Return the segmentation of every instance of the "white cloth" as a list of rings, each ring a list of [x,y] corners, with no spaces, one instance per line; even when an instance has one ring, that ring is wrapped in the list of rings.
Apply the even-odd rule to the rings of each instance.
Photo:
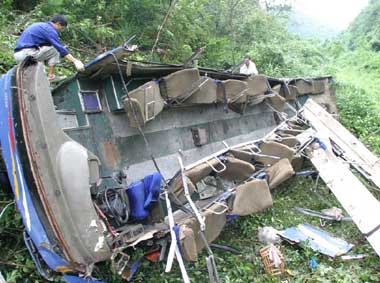
[[[74,64],[77,70],[81,72],[82,70],[83,72],[85,68],[83,62],[79,61],[81,60],[77,60],[73,62],[75,63]]]
[[[252,74],[257,75],[258,73],[258,71],[254,62],[250,61],[249,62],[248,68],[244,62],[243,64],[240,68],[240,73],[243,74],[250,75]]]

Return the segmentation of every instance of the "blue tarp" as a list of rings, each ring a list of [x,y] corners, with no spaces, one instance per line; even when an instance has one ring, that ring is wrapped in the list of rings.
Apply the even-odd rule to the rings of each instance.
[[[326,232],[307,224],[301,224],[296,227],[291,227],[277,233],[284,238],[297,243],[301,243],[301,242],[305,244],[314,250],[332,257],[335,257],[346,253],[354,246],[342,239],[337,238],[333,236]]]

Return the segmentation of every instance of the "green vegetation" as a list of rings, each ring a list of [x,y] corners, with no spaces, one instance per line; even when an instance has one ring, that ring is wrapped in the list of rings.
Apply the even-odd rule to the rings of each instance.
[[[287,24],[285,13],[290,9],[286,6],[273,6],[270,0],[265,8],[259,5],[259,1],[243,0],[164,0],[157,1],[143,0],[138,1],[78,0],[41,0],[29,1],[3,0],[0,9],[0,72],[4,72],[13,66],[13,49],[20,31],[32,22],[48,20],[52,14],[62,11],[69,11],[69,27],[62,35],[63,41],[75,55],[85,61],[104,49],[108,50],[120,44],[131,35],[136,34],[135,43],[140,46],[140,52],[133,56],[139,59],[180,63],[185,61],[196,48],[204,47],[204,53],[199,60],[199,65],[227,69],[239,63],[245,53],[252,56],[260,72],[272,76],[313,76],[331,74],[336,78],[337,96],[341,121],[347,127],[376,153],[380,153],[380,106],[379,101],[380,37],[379,26],[380,0],[372,0],[369,5],[358,17],[344,34],[328,42],[301,39],[286,30]],[[278,278],[264,274],[257,252],[262,245],[257,241],[257,227],[270,226],[281,229],[303,223],[309,223],[320,226],[319,220],[297,214],[293,208],[297,206],[316,210],[339,205],[334,197],[320,181],[316,194],[313,190],[315,179],[295,179],[285,183],[273,193],[274,207],[263,213],[240,219],[228,225],[217,242],[235,247],[242,251],[240,256],[216,251],[216,259],[223,282],[279,282]],[[282,244],[286,260],[286,267],[290,273],[284,276],[294,282],[379,282],[379,257],[370,257],[360,261],[343,262],[338,259],[331,261],[326,257],[307,249]],[[0,270],[9,282],[42,282],[22,240],[22,225],[20,216],[12,205],[0,220]],[[357,245],[353,250],[354,254],[371,253],[372,250],[352,223],[329,223],[323,228]],[[177,272],[163,275],[163,264],[152,265],[144,261],[135,278],[135,282],[180,282]],[[207,282],[205,264],[202,256],[199,262],[187,266],[193,282]],[[168,11],[169,15],[158,41],[157,47],[164,49],[167,55],[163,56],[151,51],[156,40],[159,27]],[[94,275],[112,282],[123,282],[117,276],[107,277],[103,273],[111,267],[106,264],[95,270]],[[0,208],[4,207],[12,199],[10,195],[0,189]],[[317,258],[318,268],[313,272],[309,266],[311,257]],[[73,71],[70,64],[63,63],[60,71],[67,74]]]
[[[0,50],[4,60],[0,60],[0,68],[4,71],[13,66],[12,50],[20,32],[32,22],[48,20],[51,15],[60,11],[71,11],[68,15],[69,27],[62,34],[63,41],[75,55],[84,60],[91,58],[101,51],[110,49],[121,44],[131,35],[136,35],[135,41],[140,47],[140,52],[134,56],[139,59],[160,60],[171,63],[180,63],[186,60],[196,48],[204,48],[204,54],[199,60],[199,65],[227,69],[239,63],[246,54],[250,54],[254,59],[260,71],[268,75],[298,76],[324,73],[321,67],[323,58],[318,42],[301,40],[297,36],[289,34],[286,29],[286,19],[282,11],[287,11],[287,7],[278,8],[270,6],[263,10],[258,1],[238,0],[187,0],[173,1],[169,0],[153,1],[145,0],[120,2],[103,0],[99,1],[87,0],[82,1],[62,0],[50,0],[40,1],[28,11],[20,11],[12,9],[18,1],[7,0],[3,5],[0,17],[0,31],[1,41]],[[151,52],[157,37],[159,26],[165,23],[156,46],[166,51],[166,55],[161,57],[155,52]],[[169,12],[168,20],[164,22],[164,15]]]
[[[340,109],[341,119],[346,126],[376,153],[379,154],[380,146],[380,138],[378,134],[380,130],[380,102],[380,90],[377,86],[379,85],[380,81],[379,73],[380,69],[380,50],[377,46],[377,42],[380,42],[380,34],[378,31],[379,18],[377,16],[380,11],[380,1],[376,0],[372,0],[367,7],[363,10],[346,31],[338,39],[325,45],[329,55],[329,59],[332,73],[338,83],[338,104]]]

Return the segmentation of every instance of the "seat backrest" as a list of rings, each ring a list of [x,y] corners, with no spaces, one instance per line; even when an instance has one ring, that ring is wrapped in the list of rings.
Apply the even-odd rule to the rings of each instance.
[[[273,93],[268,96],[268,98],[269,100],[274,109],[280,112],[282,112],[284,111],[284,107],[286,102],[286,99],[281,96],[280,95],[276,93]]]
[[[241,81],[242,80],[238,80],[229,79],[229,80],[222,81],[220,82],[222,83],[218,84],[217,93],[217,100],[221,102],[224,102],[224,92],[227,99],[227,102],[232,103],[245,103],[247,100],[247,94],[248,86],[247,82]]]
[[[197,259],[198,252],[205,247],[205,244],[200,233],[200,227],[198,222],[195,217],[191,217],[177,223],[181,226],[180,230],[185,232],[180,237],[183,254],[185,260],[190,261],[196,261]],[[206,228],[204,232],[205,237],[207,242],[210,243],[216,239],[219,235],[223,228],[226,223],[226,211],[224,206],[218,203],[215,203],[206,210],[201,213],[204,218]]]
[[[280,160],[276,163],[267,169],[266,172],[268,176],[268,180],[269,188],[272,189],[276,187],[288,179],[295,174],[294,170],[291,164],[287,158],[285,158]]]
[[[289,94],[284,95],[285,99],[288,100],[295,100],[297,99],[297,95],[298,91],[297,87],[293,85],[288,85],[289,93]]]
[[[236,189],[235,195],[233,201],[232,209],[231,214],[243,216],[248,215],[259,212],[267,208],[272,206],[273,202],[268,184],[266,180],[260,180],[256,179],[249,182],[239,185]]]
[[[217,159],[213,158],[214,159],[209,160],[207,164],[206,162],[200,164],[197,166],[191,169],[186,172],[186,176],[191,179],[191,181],[195,184],[210,174],[213,170],[211,166],[216,167],[219,163]]]
[[[298,94],[302,95],[307,94],[311,94],[313,91],[313,84],[312,80],[308,80],[300,79],[296,81],[295,85],[297,88]]]
[[[190,94],[189,98],[184,101],[187,104],[208,104],[215,103],[217,100],[217,86],[214,80],[210,78],[206,77],[201,77],[201,78],[194,87],[191,94]]]
[[[266,77],[261,75],[257,75],[255,76],[251,76],[244,80],[244,82],[246,82],[248,87],[247,94],[248,92],[248,96],[255,96],[261,94],[263,94],[270,90],[269,87],[269,83]]]
[[[195,83],[200,80],[200,75],[198,69],[194,68],[190,69],[184,69],[173,73],[160,79],[160,88],[162,96],[167,100],[171,100],[185,95],[187,91],[193,89]]]
[[[222,178],[229,181],[233,181],[240,182],[245,180],[252,176],[255,171],[255,167],[250,163],[240,159],[232,157],[227,157],[226,164],[225,162],[226,168],[224,171],[219,174],[221,178]]]
[[[268,142],[264,142],[260,144],[261,154],[265,155],[274,156],[275,156],[281,159],[286,158],[291,162],[295,155],[295,150],[283,144],[277,143],[279,142],[270,141]],[[269,163],[273,165],[273,162]]]
[[[165,104],[160,94],[160,90],[158,84],[154,81],[150,81],[129,93],[129,97],[124,95],[122,98],[125,110],[128,116],[131,127],[137,127],[136,118],[138,123],[142,126],[147,122],[155,118],[163,109]],[[135,113],[136,119],[134,116]]]
[[[328,79],[315,79],[317,80],[313,80],[313,86],[314,86],[313,90],[313,94],[319,94],[324,92],[328,85]]]

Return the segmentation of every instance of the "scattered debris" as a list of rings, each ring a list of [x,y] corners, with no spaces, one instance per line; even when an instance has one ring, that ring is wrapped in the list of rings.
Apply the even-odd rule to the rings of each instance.
[[[326,232],[307,224],[301,224],[296,227],[287,228],[286,230],[279,232],[279,236],[280,235],[291,242],[299,243],[303,243],[305,244],[314,250],[331,257],[335,257],[346,253],[354,246],[344,240],[335,237]]]
[[[75,276],[67,275],[66,275],[62,277],[61,280],[62,283],[107,283],[103,281],[102,281],[87,279]]]
[[[274,228],[269,226],[264,226],[266,227],[260,227],[258,230],[258,238],[260,242],[269,244],[273,244],[279,242],[281,239],[278,234],[279,231]]]
[[[284,256],[283,255],[281,251],[277,247],[272,244],[269,245],[263,248],[261,248],[259,252],[264,266],[264,268],[267,273],[275,276],[280,275],[284,272],[285,264]]]
[[[365,258],[371,256],[370,254],[360,254],[356,255],[344,255],[339,258],[344,261],[352,260],[356,260]]]
[[[318,264],[316,258],[314,257],[312,257],[310,261],[310,267],[313,272],[317,269]]]
[[[319,105],[315,102],[309,99],[305,104],[302,112],[305,119],[309,121],[312,127],[317,131],[319,140],[322,141],[324,146],[318,146],[314,143],[308,154],[313,164],[319,172],[320,176],[337,198],[359,229],[367,239],[378,255],[380,255],[380,222],[378,216],[380,213],[380,203],[366,187],[354,174],[347,165],[348,160],[351,166],[364,176],[367,180],[380,187],[380,177],[379,159],[372,153],[355,137]],[[336,155],[338,146],[340,154]]]
[[[128,271],[127,276],[123,278],[125,279],[129,282],[131,281],[134,275],[137,271],[142,262],[142,261],[144,257],[141,257],[135,261],[132,265]],[[186,282],[185,279],[184,282]]]
[[[342,220],[343,216],[342,213],[342,209],[335,207],[334,207],[327,209],[323,209],[321,212],[326,215],[333,217],[334,219],[338,221]]]
[[[351,217],[347,217],[343,216],[342,211],[341,209],[334,207],[329,209],[325,209],[320,212],[308,209],[296,207],[295,210],[305,215],[313,216],[318,217],[322,219],[337,221],[352,221]]]
[[[224,245],[221,245],[212,243],[212,244],[208,245],[212,248],[218,249],[229,252],[235,254],[241,254],[241,251],[233,247],[228,246]]]

